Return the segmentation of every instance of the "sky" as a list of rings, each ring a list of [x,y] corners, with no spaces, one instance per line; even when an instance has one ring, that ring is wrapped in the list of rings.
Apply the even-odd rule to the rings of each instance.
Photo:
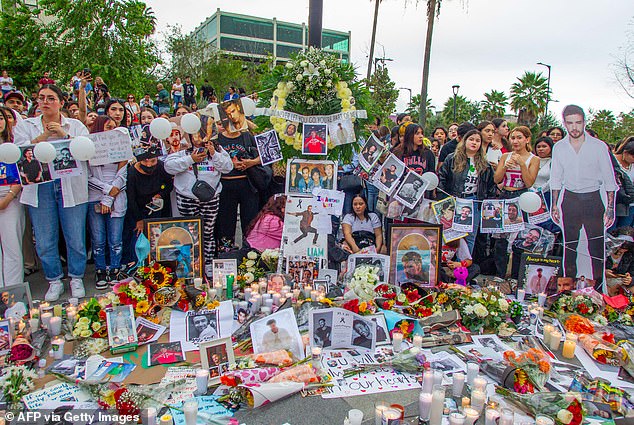
[[[526,71],[541,71],[546,77],[548,69],[535,63],[542,62],[551,65],[551,102],[548,108],[559,116],[565,104],[575,103],[587,110],[609,109],[617,113],[631,111],[634,107],[634,99],[627,96],[617,82],[613,72],[617,58],[622,56],[628,40],[634,40],[634,10],[632,0],[611,0],[599,2],[594,0],[444,0],[434,26],[429,81],[429,97],[439,110],[452,93],[452,84],[460,85],[459,93],[471,100],[484,100],[483,94],[493,89],[509,92],[511,84]],[[385,57],[393,60],[386,63],[397,88],[410,88],[414,95],[420,93],[426,28],[425,0],[383,0],[380,6],[374,57]],[[230,2],[213,0],[145,0],[157,17],[159,39],[169,24],[180,24],[186,34],[191,31],[219,8],[224,11],[277,19],[297,23],[308,22],[308,0],[234,0]],[[351,60],[361,78],[366,75],[374,9],[374,0],[324,0],[323,28],[351,32]],[[403,111],[409,100],[409,90],[400,90],[397,109]]]

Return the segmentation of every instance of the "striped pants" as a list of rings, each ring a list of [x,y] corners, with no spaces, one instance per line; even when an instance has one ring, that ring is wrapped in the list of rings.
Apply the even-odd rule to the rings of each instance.
[[[203,257],[206,274],[210,274],[212,262],[216,248],[214,230],[219,208],[219,195],[216,195],[210,202],[202,202],[198,200],[182,196],[177,193],[176,195],[177,207],[181,215],[187,217],[198,216],[202,218],[203,230],[202,234],[203,246]]]

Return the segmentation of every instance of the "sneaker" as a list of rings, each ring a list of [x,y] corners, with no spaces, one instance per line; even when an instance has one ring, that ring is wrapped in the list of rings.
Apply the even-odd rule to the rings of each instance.
[[[64,289],[63,282],[59,279],[49,282],[49,288],[45,295],[45,301],[50,302],[57,301],[60,297],[62,293],[63,295]]]
[[[106,281],[109,285],[110,287],[114,287],[117,283],[126,278],[125,274],[118,269],[114,269],[110,270],[110,268],[106,273]]]
[[[70,285],[72,297],[77,298],[81,298],[85,297],[85,290],[83,282],[84,281],[80,278],[72,278],[70,282]]]
[[[96,283],[95,286],[97,290],[104,290],[108,289],[108,277],[106,272],[101,270],[97,270],[95,279]]]

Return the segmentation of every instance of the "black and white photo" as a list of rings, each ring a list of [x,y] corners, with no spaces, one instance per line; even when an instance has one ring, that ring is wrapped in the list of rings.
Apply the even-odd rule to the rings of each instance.
[[[338,276],[337,270],[324,268],[319,270],[318,275],[318,279],[325,281],[328,292],[337,284]]]
[[[361,153],[359,156],[359,163],[366,171],[370,171],[374,166],[380,157],[385,147],[383,143],[372,133],[364,145],[361,149]]]
[[[345,120],[339,120],[328,123],[328,133],[332,142],[336,146],[355,142],[355,136],[353,122],[349,119]]]
[[[372,320],[376,325],[376,345],[383,345],[391,343],[391,339],[387,324],[385,317],[382,313],[381,313],[370,316],[370,320]]]
[[[427,185],[419,174],[412,172],[408,172],[396,192],[394,196],[400,203],[411,209],[415,208],[423,197]]]
[[[255,136],[255,140],[262,164],[263,165],[267,165],[278,161],[283,158],[276,130],[271,130]]]
[[[332,345],[332,332],[333,312],[325,310],[322,312],[318,312],[313,315],[313,324],[314,322],[313,332],[311,335],[312,340],[311,345],[318,346],[324,348],[330,348]]]
[[[351,344],[356,347],[363,347],[369,349],[371,349],[373,345],[372,330],[371,321],[359,318],[355,318],[352,325],[353,329]]]
[[[474,344],[482,347],[486,347],[498,352],[502,353],[511,349],[509,346],[503,343],[497,335],[471,335]]]
[[[396,188],[400,179],[407,169],[404,163],[395,156],[396,155],[391,154],[379,169],[375,175],[372,183],[382,191],[390,195]]]
[[[191,311],[187,312],[186,323],[186,340],[195,343],[216,339],[220,336],[219,327],[218,314],[217,310],[200,310],[198,311]]]

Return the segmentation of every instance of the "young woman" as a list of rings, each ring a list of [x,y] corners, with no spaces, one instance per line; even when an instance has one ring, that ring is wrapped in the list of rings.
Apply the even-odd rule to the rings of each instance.
[[[215,249],[215,234],[216,219],[218,215],[221,195],[224,191],[220,179],[222,173],[230,173],[233,169],[233,164],[229,155],[225,150],[211,142],[210,142],[172,153],[165,158],[165,171],[174,176],[174,184],[176,191],[176,198],[178,210],[182,216],[201,216],[203,223],[204,256],[205,274],[208,278],[212,278],[212,261]],[[214,189],[215,194],[211,200],[200,201],[192,192],[192,187],[198,180],[204,181]],[[251,198],[249,202],[257,208],[257,203]]]
[[[448,133],[447,131],[444,127],[440,126],[434,129],[432,133],[432,138],[438,141],[439,142],[441,147],[448,141]]]
[[[20,202],[27,205],[33,226],[37,252],[41,260],[45,276],[49,283],[49,289],[45,296],[46,301],[57,301],[64,290],[61,279],[64,275],[58,249],[60,223],[67,247],[68,273],[71,278],[70,285],[72,296],[78,298],[86,296],[83,281],[86,263],[86,224],[88,193],[87,169],[85,161],[78,161],[82,169],[82,174],[36,185],[25,186]],[[88,130],[80,121],[63,117],[60,113],[64,99],[63,93],[56,85],[44,85],[39,89],[37,100],[42,112],[41,116],[20,121],[14,129],[15,144],[20,145],[34,144],[45,141],[88,135]]]
[[[550,172],[552,156],[552,150],[553,142],[551,138],[547,136],[537,138],[535,145],[535,152],[539,160],[539,170],[536,178],[533,184],[533,189],[537,190],[541,189],[543,194],[549,193],[550,187],[549,189]]]
[[[141,126],[150,124],[153,119],[157,117],[157,115],[155,111],[151,108],[145,108],[145,107],[140,109],[140,122]]]
[[[484,120],[480,122],[476,128],[480,131],[482,138],[482,143],[484,151],[485,152],[487,161],[495,168],[503,152],[499,149],[494,149],[493,142],[495,134],[495,127],[491,121]]]
[[[105,115],[111,118],[115,121],[116,127],[123,127],[127,128],[128,116],[128,112],[122,100],[118,99],[112,99],[107,102],[105,109]]]
[[[492,163],[496,168],[502,155],[509,150],[508,142],[507,138],[509,134],[509,129],[507,121],[501,118],[496,118],[491,121],[494,127],[494,132],[493,139],[489,146],[489,152],[487,156],[488,161]]]
[[[552,139],[553,143],[553,144],[557,142],[562,139],[565,135],[565,131],[560,126],[555,126],[550,128],[546,131],[546,135]]]
[[[634,181],[634,136],[630,136],[622,141],[622,142],[618,147],[614,155],[623,173],[632,181]],[[631,227],[634,223],[634,203],[632,203],[626,208],[622,208],[623,210],[627,210],[627,213],[618,214],[621,211],[617,211],[617,218],[614,228],[618,228],[626,226]],[[622,192],[620,189],[617,193],[617,210],[619,209],[619,198]],[[617,174],[617,176],[617,182],[619,179]],[[623,192],[625,192],[625,188],[623,188]]]
[[[176,107],[174,114],[175,117],[180,117],[187,114],[192,112],[190,108],[186,106],[181,105],[181,106]]]
[[[435,171],[436,159],[430,149],[426,147],[423,141],[424,139],[423,129],[417,124],[409,123],[405,129],[402,143],[392,151],[399,159],[403,161],[408,168],[420,175],[426,172]]]
[[[471,130],[465,134],[462,141],[457,146],[455,152],[447,156],[439,171],[439,188],[445,192],[457,198],[480,201],[493,197],[496,189],[493,179],[493,169],[487,161],[482,142],[482,134],[476,130]],[[479,202],[473,202],[472,216],[473,224],[473,231],[467,236],[466,241],[470,252],[472,253],[480,221],[475,218],[480,216],[480,207]]]
[[[125,106],[129,114],[132,118],[132,122],[136,124],[140,123],[139,122],[140,107],[138,103],[136,102],[135,97],[133,94],[129,94],[125,103]]]
[[[438,163],[438,159],[440,151],[442,145],[440,141],[436,139],[432,139],[430,149],[434,155],[435,159],[435,167]]]
[[[125,191],[127,176],[127,160],[122,162],[89,167],[88,186],[89,190],[88,197],[88,218],[96,276],[96,289],[104,290],[122,278],[119,274],[121,266],[122,250],[122,236],[125,216],[127,209],[127,197]],[[89,132],[96,133],[116,129],[116,122],[108,116],[98,116]],[[108,249],[109,264],[106,264],[106,249]]]
[[[250,248],[255,249],[262,253],[266,249],[279,249],[281,245],[284,222],[284,217],[286,201],[286,196],[282,195],[277,195],[271,197],[262,209],[251,223],[247,229],[246,240]]]
[[[24,208],[18,198],[21,188],[17,171],[15,165],[0,163],[0,181],[8,185],[0,186],[0,223],[0,244],[2,255],[0,262],[0,287],[22,284],[24,280],[24,265],[22,249],[22,244],[25,227],[25,215]],[[13,143],[12,131],[6,111],[0,109],[0,143]]]
[[[93,94],[93,103],[94,107],[98,114],[105,114],[105,107],[106,103],[110,101],[110,95],[109,90],[107,86],[101,77],[96,77],[95,82]],[[83,87],[80,84],[80,91],[85,88],[85,84]]]
[[[180,102],[181,103],[182,102],[183,94],[183,85],[180,78],[178,77],[177,77],[174,84],[172,86],[171,95],[172,93],[174,107],[177,108]]]
[[[352,203],[353,212],[345,215],[342,221],[342,227],[345,243],[352,253],[357,253],[363,248],[374,245],[377,252],[380,252],[383,245],[383,240],[381,222],[377,214],[369,211],[366,198],[360,194],[353,196]]]
[[[622,244],[609,255],[606,251],[605,271],[608,296],[614,296],[624,293],[629,293],[633,290],[632,285],[632,277],[634,274],[634,229],[631,227],[622,227],[610,232],[612,236],[622,241]]]
[[[456,123],[452,123],[448,128],[448,137],[447,141],[450,140],[456,139],[458,134],[457,132],[458,128],[458,124]]]

